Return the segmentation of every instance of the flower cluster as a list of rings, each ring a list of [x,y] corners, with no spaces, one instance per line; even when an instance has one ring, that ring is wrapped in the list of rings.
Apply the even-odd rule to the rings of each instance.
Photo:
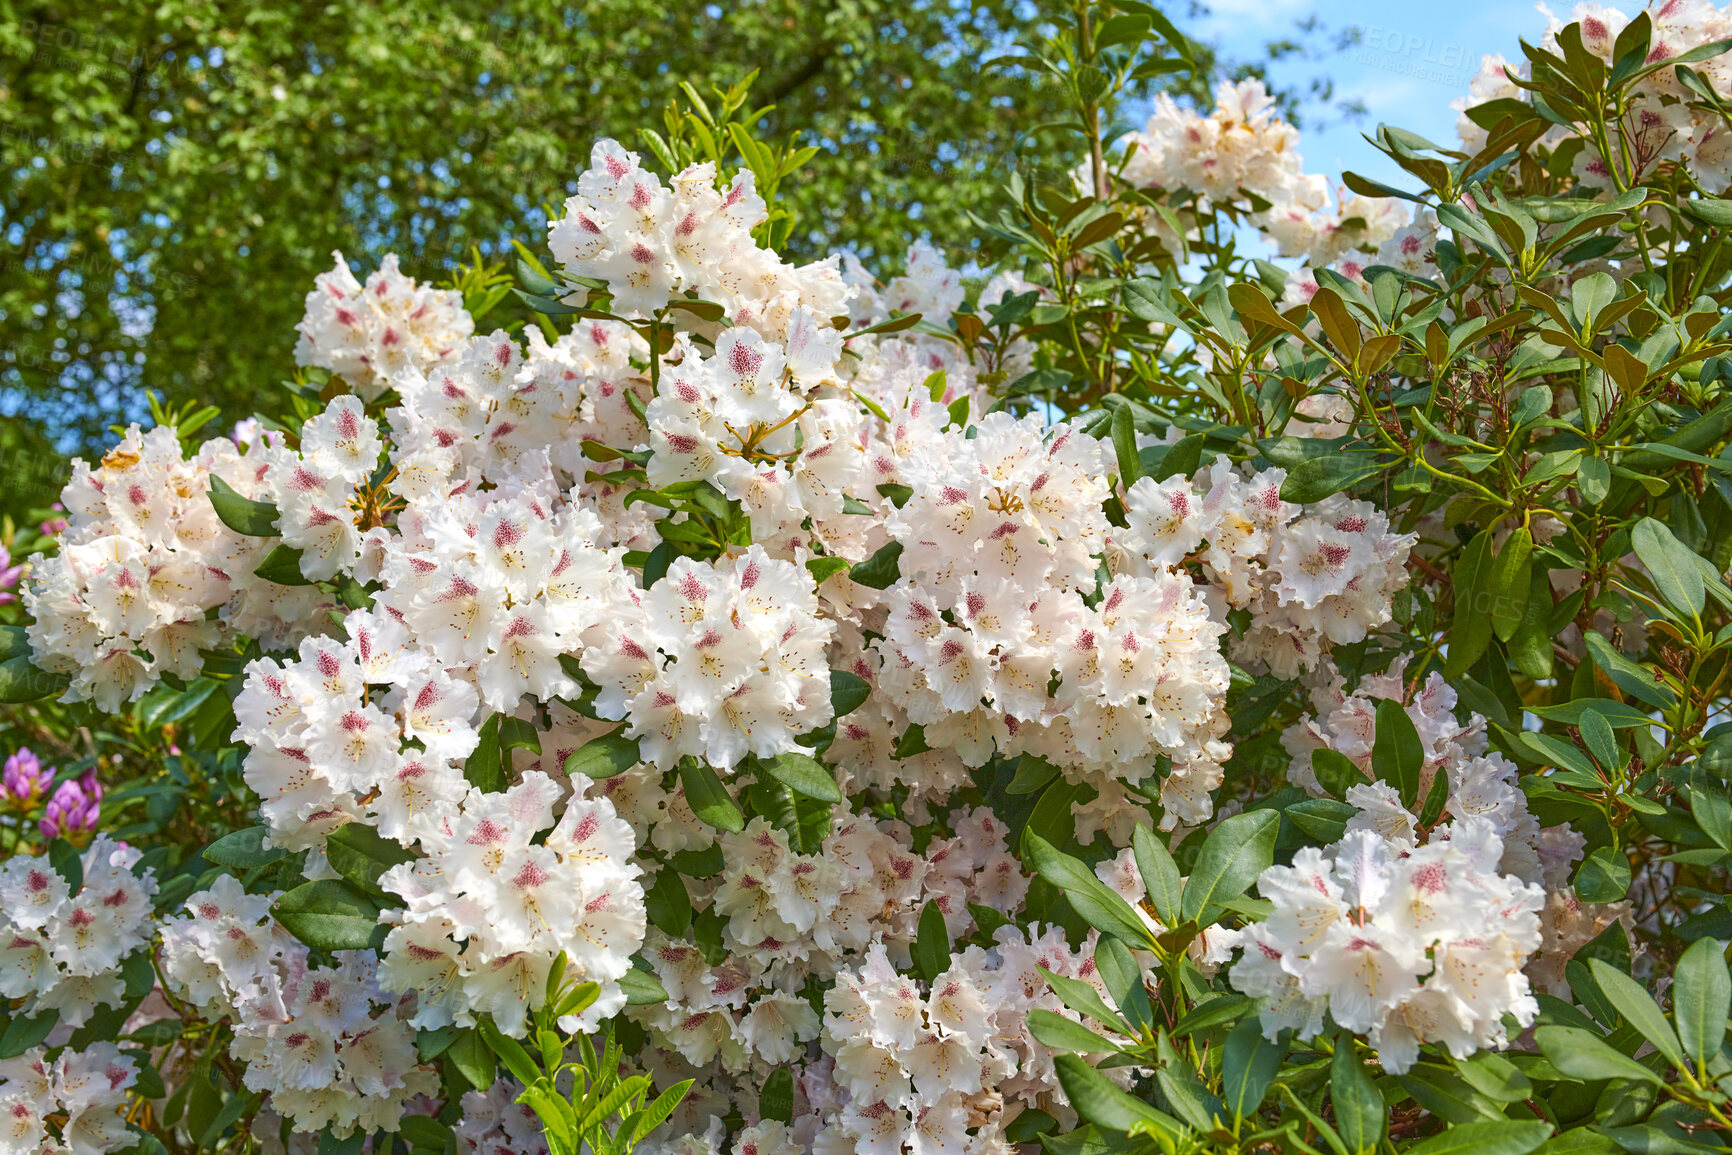
[[[1271,866],[1258,881],[1259,892],[1275,906],[1268,918],[1244,929],[1244,954],[1229,972],[1234,988],[1262,1000],[1259,1011],[1266,1036],[1292,1027],[1306,1040],[1322,1030],[1326,1012],[1344,1029],[1367,1035],[1387,1071],[1402,1074],[1416,1062],[1421,1044],[1439,1043],[1458,1058],[1508,1044],[1505,1016],[1526,1027],[1539,1011],[1521,965],[1539,946],[1543,889],[1498,872],[1504,846],[1489,819],[1469,818],[1424,846],[1401,850],[1372,830],[1352,831],[1330,848],[1301,847],[1290,867]]]
[[[573,1016],[566,1029],[592,1028],[625,1004],[617,982],[631,966],[630,957],[644,939],[646,921],[638,868],[627,861],[635,846],[634,834],[606,799],[570,798],[556,824],[553,811],[565,790],[546,774],[531,771],[507,791],[490,794],[471,789],[458,807],[441,806],[432,824],[418,835],[423,857],[390,868],[379,881],[382,888],[404,900],[401,922],[386,937],[380,979],[389,990],[419,994],[413,1026],[473,1025],[479,1013],[490,1013],[500,1029],[518,1036],[525,1031],[525,1014],[543,1004],[550,965],[563,952],[569,978],[603,984],[603,993],[581,1017]]]
[[[1099,984],[1087,952],[1072,952],[1058,929],[1025,940],[1022,930],[1005,926],[990,951],[974,945],[953,958],[950,967],[926,985],[897,972],[880,945],[870,948],[858,968],[841,972],[824,996],[825,1050],[834,1056],[826,1095],[811,1100],[812,1111],[826,1129],[833,1126],[862,1153],[896,1155],[907,1142],[925,1150],[980,1152],[1000,1149],[1003,1126],[1027,1108],[1068,1115],[1069,1107],[1053,1078],[1051,1054],[1027,1033],[1027,1013],[1035,1008],[1070,1014],[1052,993],[1041,970]]]
[[[1195,193],[1218,205],[1246,205],[1251,221],[1277,245],[1280,256],[1305,256],[1313,266],[1326,266],[1357,247],[1376,247],[1390,239],[1401,222],[1401,211],[1393,200],[1344,194],[1338,206],[1330,207],[1328,183],[1321,175],[1303,173],[1296,129],[1281,119],[1273,99],[1259,79],[1219,83],[1215,109],[1206,116],[1178,105],[1166,92],[1157,96],[1155,110],[1142,131],[1128,134],[1121,178],[1136,187]],[[1165,238],[1174,252],[1182,251],[1182,237]],[[1156,218],[1150,224],[1159,235],[1171,231]]]
[[[1583,903],[1570,884],[1572,868],[1584,856],[1585,836],[1563,824],[1541,827],[1517,783],[1518,769],[1508,758],[1488,748],[1485,719],[1476,713],[1459,722],[1457,692],[1435,671],[1410,692],[1404,680],[1407,660],[1398,657],[1383,674],[1363,677],[1351,694],[1329,664],[1320,667],[1311,695],[1314,713],[1304,715],[1280,737],[1291,759],[1286,778],[1318,798],[1326,795],[1311,760],[1315,751],[1326,748],[1345,756],[1367,779],[1347,787],[1344,800],[1357,810],[1346,829],[1375,831],[1399,854],[1468,820],[1488,822],[1502,845],[1499,871],[1543,888],[1547,899],[1542,914],[1543,948],[1527,962],[1530,978],[1548,990],[1560,985],[1563,968],[1573,954],[1612,922],[1627,915],[1630,903]],[[1400,701],[1425,753],[1418,780],[1418,797],[1428,799],[1440,774],[1444,795],[1438,828],[1430,832],[1390,785],[1377,779],[1373,766],[1379,701]]]
[[[639,156],[609,139],[593,145],[590,167],[579,176],[577,193],[565,202],[565,215],[549,224],[548,246],[568,276],[604,281],[612,294],[615,311],[625,315],[648,315],[666,306],[675,296],[693,292],[701,299],[720,302],[736,320],[785,316],[791,304],[804,298],[825,320],[845,311],[845,291],[834,260],[793,267],[753,240],[752,231],[768,214],[750,171],[740,170],[725,188],[718,188],[714,163],[695,164],[673,178],[671,190],[640,164]],[[583,306],[587,295],[581,290],[568,299]]]
[[[397,256],[388,254],[364,283],[357,281],[341,252],[333,252],[334,269],[317,277],[314,288],[306,295],[304,316],[297,326],[296,364],[320,368],[343,377],[363,398],[372,399],[386,391],[390,377],[407,368],[426,369],[451,356],[460,343],[473,333],[473,323],[457,291],[435,289],[399,272]]]
[[[171,991],[211,1017],[228,1020],[234,1032],[231,1054],[246,1063],[245,1084],[250,1090],[269,1093],[272,1107],[302,1132],[396,1131],[409,1100],[437,1091],[438,1081],[431,1069],[418,1063],[414,1030],[398,996],[381,987],[373,951],[338,951],[335,965],[314,965],[307,950],[271,919],[273,895],[247,894],[233,876],[223,875],[211,889],[190,895],[182,913],[162,922],[162,964]]]
[[[15,855],[0,866],[0,942],[0,993],[10,999],[24,999],[25,1014],[55,1009],[63,1023],[76,1027],[88,1021],[97,1006],[120,1007],[125,1001],[129,980],[121,973],[130,956],[148,944],[153,934],[152,905],[156,884],[153,869],[135,870],[143,853],[99,835],[82,854],[76,879],[71,884],[46,856]]]
[[[101,1155],[135,1146],[139,1136],[128,1128],[123,1112],[138,1075],[137,1063],[110,1042],[95,1042],[82,1049],[65,1049],[50,1062],[41,1046],[0,1062],[0,1151],[10,1155],[39,1155],[44,1152],[68,1151],[78,1155]]]
[[[1684,84],[1676,68],[1659,67],[1636,83],[1618,118],[1610,118],[1624,146],[1609,155],[1591,140],[1573,157],[1572,174],[1582,191],[1613,191],[1651,179],[1659,165],[1669,162],[1684,165],[1704,190],[1718,196],[1732,188],[1732,128]],[[1644,65],[1660,65],[1732,35],[1732,8],[1718,8],[1707,2],[1672,2],[1647,9],[1652,34]],[[1484,147],[1495,121],[1482,123],[1473,116],[1475,109],[1497,99],[1524,99],[1523,89],[1511,77],[1529,81],[1530,65],[1512,63],[1500,54],[1487,54],[1470,84],[1470,96],[1453,104],[1462,112],[1457,125],[1458,136],[1470,151]],[[1579,26],[1581,48],[1609,66],[1615,63],[1615,48],[1632,17],[1615,7],[1587,1],[1576,5],[1565,19],[1542,8],[1549,21],[1538,47],[1553,54],[1561,53],[1558,35],[1567,25]],[[1691,66],[1722,100],[1732,93],[1732,70],[1723,54],[1713,54]],[[1571,130],[1557,127],[1549,135],[1553,143],[1561,142]]]
[[[732,767],[748,754],[766,758],[795,749],[795,736],[826,724],[832,717],[826,648],[835,625],[820,618],[812,575],[753,546],[739,556],[714,564],[680,558],[654,586],[635,597],[600,627],[599,637],[583,651],[583,670],[600,687],[595,708],[603,719],[629,719],[628,734],[639,739],[643,759],[669,769],[685,756],[695,756],[717,766]]]
[[[281,585],[254,574],[275,539],[237,534],[222,523],[209,497],[213,476],[249,498],[260,490],[267,466],[261,441],[242,454],[227,438],[208,441],[187,461],[173,427],[160,426],[144,433],[135,424],[94,469],[78,458],[62,498],[70,515],[54,556],[34,555],[23,601],[33,617],[28,627],[35,663],[45,671],[72,675],[65,701],[91,700],[108,713],[140,698],[167,674],[190,680],[203,670],[203,653],[238,634],[257,638],[272,648],[293,644],[333,602],[314,585]]]

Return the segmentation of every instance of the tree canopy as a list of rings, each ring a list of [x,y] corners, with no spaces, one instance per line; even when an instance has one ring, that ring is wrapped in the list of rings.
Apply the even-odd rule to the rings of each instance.
[[[475,247],[494,253],[511,237],[536,241],[548,204],[556,208],[587,161],[588,140],[612,135],[638,150],[683,80],[702,94],[758,69],[752,103],[773,106],[763,133],[819,146],[822,156],[789,179],[783,198],[800,215],[790,249],[816,254],[842,244],[867,255],[898,251],[910,230],[958,238],[964,214],[996,195],[1023,131],[1057,117],[1060,95],[1017,73],[981,64],[1032,29],[1038,9],[1010,0],[972,2],[837,0],[723,6],[601,0],[555,6],[507,0],[467,10],[426,0],[384,6],[353,0],[261,4],[229,0],[126,4],[0,4],[0,197],[5,275],[0,284],[0,410],[74,444],[91,444],[109,422],[144,415],[143,390],[218,404],[231,419],[248,411],[247,399],[283,377],[303,291],[337,248],[360,264],[397,251],[407,272],[432,280]]]

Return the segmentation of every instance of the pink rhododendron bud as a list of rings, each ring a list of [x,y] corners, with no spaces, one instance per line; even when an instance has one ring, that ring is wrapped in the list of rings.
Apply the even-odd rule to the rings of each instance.
[[[26,746],[6,758],[0,777],[0,794],[4,795],[10,805],[23,809],[33,806],[50,788],[57,772],[55,768],[44,769],[38,757]]]
[[[94,830],[98,822],[103,789],[91,769],[77,779],[64,781],[56,788],[38,825],[44,839],[63,838],[76,839]]]

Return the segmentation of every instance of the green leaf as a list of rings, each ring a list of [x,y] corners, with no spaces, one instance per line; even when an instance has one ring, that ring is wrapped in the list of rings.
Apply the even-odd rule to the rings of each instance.
[[[1487,649],[1493,636],[1491,618],[1482,602],[1491,562],[1491,533],[1483,530],[1471,540],[1455,564],[1451,577],[1454,594],[1454,611],[1449,635],[1445,674],[1453,679],[1465,673]]]
[[[70,684],[70,676],[64,673],[54,674],[39,669],[27,655],[19,655],[0,662],[0,703],[9,704],[27,703],[64,692]]]
[[[832,772],[815,758],[796,752],[789,752],[767,759],[756,760],[756,765],[771,776],[798,793],[829,803],[839,803],[843,797]]]
[[[16,657],[29,655],[32,651],[27,629],[23,626],[11,625],[0,625],[0,661],[9,660]]]
[[[1287,1051],[1285,1043],[1271,1043],[1263,1035],[1260,1017],[1248,1016],[1230,1032],[1224,1044],[1222,1059],[1222,1101],[1237,1120],[1252,1116],[1263,1101],[1279,1070]]]
[[[1491,615],[1495,637],[1507,642],[1513,637],[1525,615],[1532,586],[1530,574],[1533,546],[1532,534],[1525,526],[1511,534],[1492,560],[1488,578],[1488,591],[1491,596]]]
[[[691,925],[693,912],[690,898],[678,871],[670,866],[657,871],[653,882],[644,892],[647,915],[652,924],[672,939],[678,940],[684,938]]]
[[[760,1091],[759,1111],[761,1118],[788,1123],[792,1121],[794,1102],[792,1068],[785,1066],[777,1068],[766,1078]]]
[[[1675,702],[1675,695],[1669,686],[1659,679],[1653,669],[1631,660],[1614,647],[1608,639],[1596,630],[1586,634],[1583,639],[1595,664],[1619,689],[1649,705],[1664,709],[1671,708]]]
[[[1181,1038],[1199,1031],[1234,1022],[1250,1011],[1256,1009],[1256,1002],[1244,996],[1233,994],[1219,994],[1198,1003],[1175,1024],[1171,1032],[1173,1039]]]
[[[623,727],[591,740],[568,755],[563,766],[564,773],[569,777],[581,775],[595,781],[610,778],[630,769],[642,761],[638,740],[626,736]]]
[[[1584,457],[1578,464],[1576,478],[1578,492],[1583,502],[1590,506],[1595,506],[1604,501],[1610,490],[1612,476],[1610,467],[1604,459],[1597,457]]]
[[[1346,823],[1358,813],[1357,808],[1338,800],[1326,798],[1319,799],[1313,798],[1287,806],[1281,813],[1306,835],[1320,843],[1329,843],[1339,840],[1344,833]]]
[[[1538,1147],[1550,1137],[1552,1129],[1549,1124],[1539,1121],[1504,1120],[1495,1122],[1470,1122],[1451,1125],[1447,1130],[1408,1149],[1410,1155],[1524,1155]]]
[[[1378,702],[1376,710],[1376,727],[1372,759],[1373,769],[1378,777],[1396,788],[1404,806],[1411,811],[1418,800],[1421,774],[1425,759],[1424,746],[1410,717],[1400,700],[1384,699]]]
[[[1266,809],[1234,815],[1222,821],[1204,841],[1183,892],[1181,910],[1182,920],[1195,920],[1201,927],[1210,924],[1223,908],[1224,903],[1242,894],[1259,875],[1272,864],[1280,817],[1277,811]]]
[[[52,868],[62,877],[70,894],[76,896],[83,887],[83,867],[80,852],[65,838],[58,837],[51,840],[48,847],[48,855]]]
[[[57,1025],[60,1015],[58,1009],[50,1009],[33,1016],[15,1016],[7,1025],[4,1032],[0,1034],[0,1059],[12,1059],[41,1044]]]
[[[1100,1054],[1118,1052],[1121,1048],[1080,1023],[1048,1010],[1037,1008],[1028,1013],[1026,1024],[1030,1033],[1036,1040],[1055,1052],[1066,1053]]]
[[[1330,1067],[1330,1083],[1337,1133],[1353,1155],[1374,1151],[1383,1137],[1387,1112],[1384,1097],[1354,1051],[1351,1038],[1344,1035],[1338,1038]]]
[[[1111,998],[1126,1019],[1139,1028],[1146,1028],[1154,1024],[1154,1015],[1142,969],[1127,945],[1115,936],[1105,934],[1099,938],[1094,954],[1095,967]]]
[[[1589,853],[1576,871],[1575,884],[1578,897],[1587,902],[1615,902],[1627,893],[1631,880],[1631,868],[1626,856],[1614,847],[1602,846]]]
[[[1577,1027],[1547,1025],[1536,1029],[1535,1038],[1545,1056],[1559,1072],[1570,1077],[1590,1082],[1611,1079],[1633,1079],[1656,1084],[1663,1082],[1658,1075],[1642,1064],[1614,1049],[1593,1032]]]
[[[325,879],[303,883],[283,895],[271,910],[277,920],[301,942],[316,949],[327,951],[367,949],[382,940],[384,931],[378,920],[379,908],[370,898],[346,881]]]
[[[489,793],[503,791],[508,784],[500,738],[500,714],[494,713],[480,726],[478,743],[465,760],[463,771],[465,779],[478,790]]]
[[[1128,490],[1142,475],[1142,467],[1137,448],[1134,424],[1134,414],[1129,404],[1121,404],[1113,412],[1110,425],[1111,437],[1117,459],[1117,465],[1123,486]]]
[[[1155,833],[1139,823],[1133,831],[1133,852],[1144,884],[1147,897],[1161,923],[1167,927],[1177,926],[1183,919],[1181,912],[1183,884],[1177,864],[1167,847]]]
[[[936,900],[930,900],[925,905],[919,919],[916,939],[913,945],[912,954],[916,972],[928,982],[932,982],[950,966],[950,941],[947,927]]]
[[[1034,754],[1025,753],[1017,757],[1016,769],[1011,781],[1005,788],[1006,793],[1012,795],[1022,795],[1034,793],[1055,779],[1059,774],[1058,768],[1044,758]]]
[[[839,719],[851,713],[864,703],[870,695],[872,687],[868,680],[848,671],[832,669],[830,673],[831,699],[833,718]]]
[[[473,1087],[485,1090],[493,1084],[496,1065],[494,1055],[477,1030],[471,1028],[461,1032],[444,1052],[452,1064]]]
[[[1037,874],[1063,891],[1073,907],[1084,920],[1104,934],[1113,934],[1126,941],[1142,944],[1151,950],[1156,944],[1154,937],[1124,898],[1101,882],[1083,862],[1058,850],[1031,829],[1024,829],[1022,861]]]
[[[352,1128],[342,1135],[336,1135],[328,1125],[319,1135],[317,1155],[360,1155],[368,1137],[367,1131],[357,1128]],[[225,1127],[241,1114],[247,1104],[245,1096],[237,1096],[230,1099],[223,1113],[217,1117],[199,1140],[199,1147],[214,1147],[222,1132],[218,1123]],[[238,1103],[233,1118],[222,1118],[229,1113],[227,1108]]]
[[[1653,579],[1662,598],[1674,609],[1691,616],[1700,615],[1705,603],[1705,585],[1697,556],[1677,539],[1666,525],[1650,517],[1638,521],[1631,534],[1632,548]]]
[[[267,864],[286,856],[287,852],[279,848],[265,846],[267,831],[264,826],[256,826],[233,832],[217,840],[203,850],[203,857],[212,864],[243,870]]]
[[[1434,1115],[1453,1123],[1468,1123],[1501,1117],[1502,1105],[1478,1092],[1453,1071],[1428,1064],[1418,1064],[1399,1077],[1399,1084],[1421,1106]]]
[[[477,1023],[477,1030],[483,1040],[496,1057],[524,1087],[534,1086],[543,1076],[543,1072],[524,1046],[516,1040],[505,1035],[490,1018],[480,1017]]]
[[[680,775],[688,804],[700,820],[720,830],[736,833],[744,829],[745,822],[743,814],[726,787],[707,763],[688,756],[680,760]]]
[[[1301,504],[1312,504],[1359,483],[1383,471],[1387,466],[1376,455],[1364,453],[1338,453],[1309,457],[1295,466],[1281,485],[1280,497],[1284,500]]]
[[[1126,1021],[1106,1004],[1095,987],[1088,983],[1056,974],[1037,964],[1038,968],[1056,995],[1069,1009],[1107,1025],[1116,1031],[1127,1036],[1133,1034],[1133,1030]]]
[[[314,583],[303,575],[301,567],[302,550],[278,543],[253,571],[256,576],[280,585],[291,586],[306,586]]]
[[[1599,959],[1591,959],[1589,963],[1591,972],[1603,993],[1616,1009],[1621,1017],[1638,1031],[1676,1068],[1686,1068],[1685,1056],[1677,1035],[1663,1013],[1643,987],[1629,975]]]
[[[1071,1104],[1084,1120],[1114,1131],[1145,1133],[1174,1144],[1188,1132],[1175,1120],[1142,1101],[1121,1090],[1082,1058],[1073,1054],[1060,1054],[1053,1058],[1060,1084]]]
[[[875,589],[886,589],[900,577],[899,560],[904,548],[902,542],[892,541],[879,549],[869,558],[853,566],[850,570],[850,577],[854,582]]]
[[[1473,1088],[1488,1097],[1504,1103],[1517,1102],[1530,1098],[1533,1093],[1532,1082],[1513,1063],[1492,1051],[1481,1051],[1464,1060],[1455,1060],[1456,1067],[1464,1080]]]
[[[654,975],[635,967],[627,971],[618,981],[622,991],[626,996],[627,1005],[647,1005],[667,1002],[668,994]]]
[[[393,866],[414,860],[417,856],[395,841],[384,837],[372,826],[357,822],[348,824],[331,833],[327,839],[326,849],[328,862],[342,877],[365,889],[376,889],[380,875]]]
[[[276,524],[279,513],[276,505],[243,497],[213,472],[210,477],[209,499],[219,518],[229,529],[246,536],[269,537],[278,535]]]
[[[1312,751],[1311,764],[1319,784],[1334,798],[1341,799],[1352,786],[1366,784],[1370,781],[1365,772],[1342,753],[1327,747],[1323,747]]]
[[[1700,1070],[1720,1053],[1728,1016],[1732,1014],[1732,978],[1716,941],[1704,938],[1697,941],[1682,955],[1677,965],[1672,993],[1674,1017],[1683,1048]]]

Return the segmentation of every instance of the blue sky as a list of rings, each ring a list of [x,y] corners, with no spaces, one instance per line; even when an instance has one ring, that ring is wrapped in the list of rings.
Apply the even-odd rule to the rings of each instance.
[[[1315,14],[1332,34],[1347,27],[1359,28],[1361,44],[1325,59],[1276,65],[1271,71],[1276,80],[1297,87],[1316,74],[1332,75],[1339,97],[1360,99],[1369,111],[1358,123],[1343,123],[1334,115],[1322,129],[1307,128],[1300,142],[1306,170],[1336,179],[1345,168],[1398,185],[1412,186],[1399,169],[1360,136],[1382,122],[1403,127],[1446,145],[1453,145],[1457,113],[1448,105],[1465,94],[1484,54],[1499,53],[1520,60],[1519,38],[1532,42],[1543,33],[1547,20],[1531,3],[1490,0],[1430,0],[1421,4],[1371,0],[1207,0],[1212,12],[1185,25],[1187,31],[1219,45],[1230,58],[1249,59],[1259,56],[1265,40],[1288,33],[1296,21]],[[1553,0],[1553,9],[1567,12],[1571,0]]]

